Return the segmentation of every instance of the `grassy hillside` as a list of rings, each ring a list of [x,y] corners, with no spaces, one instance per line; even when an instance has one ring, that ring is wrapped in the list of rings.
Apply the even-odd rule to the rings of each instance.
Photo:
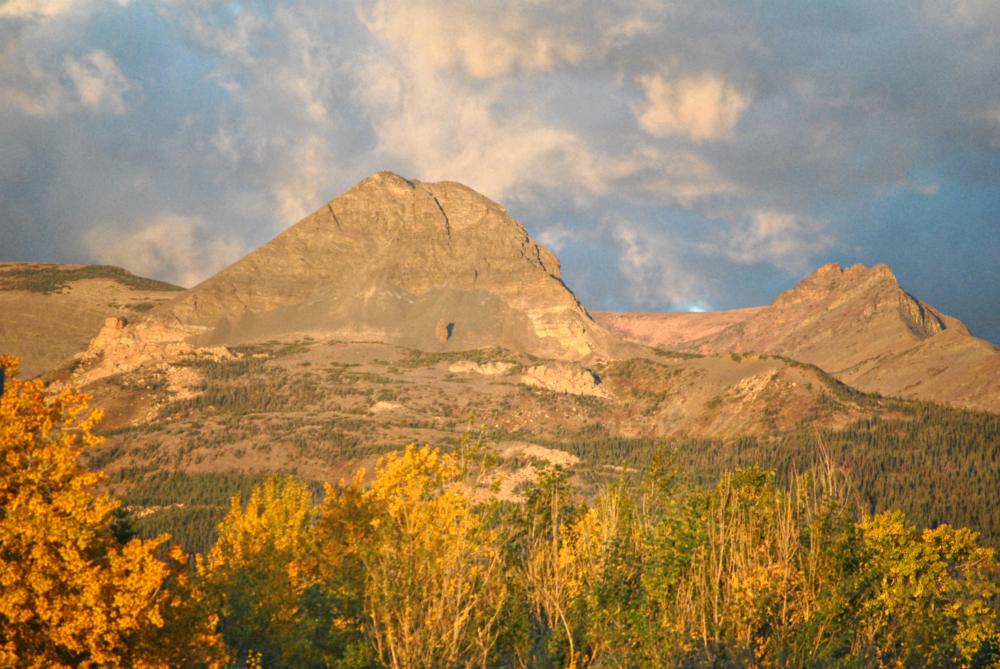
[[[143,291],[183,291],[183,288],[166,282],[137,276],[119,267],[102,265],[68,266],[41,264],[23,264],[6,268],[0,268],[0,290],[21,290],[49,294],[59,292],[73,282],[94,279],[109,279],[131,289]]]

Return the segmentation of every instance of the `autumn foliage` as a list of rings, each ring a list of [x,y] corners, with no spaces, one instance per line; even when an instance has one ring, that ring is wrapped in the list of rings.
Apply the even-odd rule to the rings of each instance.
[[[455,454],[413,445],[380,459],[374,470],[322,490],[291,478],[271,478],[245,498],[234,497],[211,551],[190,561],[166,537],[121,542],[112,528],[117,502],[97,492],[102,477],[79,466],[80,455],[97,441],[92,431],[100,415],[87,408],[87,397],[73,390],[46,391],[40,383],[12,381],[2,399],[0,434],[0,666],[387,667],[398,669],[462,667],[1000,667],[996,557],[971,531],[944,526],[919,530],[897,511],[871,517],[861,511],[847,476],[827,462],[779,486],[773,473],[755,467],[727,473],[710,489],[690,483],[666,453],[643,474],[604,487],[585,498],[565,470],[544,469],[518,500],[499,500],[482,492],[494,460],[484,442],[465,440]]]
[[[199,597],[189,580],[184,553],[174,546],[163,560],[156,554],[168,537],[119,543],[111,526],[117,501],[95,491],[103,476],[78,464],[83,450],[100,442],[92,431],[102,414],[88,409],[88,396],[71,389],[48,393],[40,381],[18,381],[15,360],[2,358],[8,379],[0,404],[0,665],[43,667],[83,666],[104,667],[168,667],[195,661],[210,665],[223,656],[210,619],[192,618],[191,603]]]

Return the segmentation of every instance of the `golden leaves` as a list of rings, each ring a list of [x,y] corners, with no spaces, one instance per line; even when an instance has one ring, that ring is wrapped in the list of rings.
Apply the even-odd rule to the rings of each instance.
[[[183,643],[183,639],[171,639],[169,643],[144,643],[144,639],[159,637],[170,595],[168,585],[178,580],[184,564],[178,559],[169,565],[156,557],[156,551],[168,538],[134,540],[122,546],[117,543],[111,530],[112,513],[119,505],[106,494],[97,494],[94,489],[104,478],[83,468],[78,461],[86,449],[102,442],[93,432],[102,412],[88,410],[89,396],[71,388],[50,393],[41,382],[10,379],[0,402],[0,582],[0,637],[6,641],[0,656],[4,663],[42,667],[72,665],[112,667],[127,665],[167,666],[154,658]],[[16,361],[0,359],[6,369],[16,369]],[[205,647],[209,658],[213,646],[209,637]],[[197,620],[188,628],[200,631]]]
[[[410,445],[401,453],[392,453],[379,461],[371,487],[361,494],[360,504],[369,513],[367,544],[355,547],[365,571],[364,609],[367,628],[381,662],[389,667],[485,666],[499,630],[498,618],[508,594],[497,547],[493,545],[492,535],[484,530],[460,486],[461,471],[454,457],[428,447]],[[326,512],[337,518],[336,503],[326,504]],[[354,503],[350,489],[340,499],[349,504]]]

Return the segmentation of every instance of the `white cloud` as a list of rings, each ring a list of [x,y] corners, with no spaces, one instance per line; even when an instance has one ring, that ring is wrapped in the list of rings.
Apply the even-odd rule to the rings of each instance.
[[[193,40],[216,56],[217,66],[207,78],[226,92],[228,104],[224,113],[208,109],[192,118],[189,141],[229,179],[236,180],[260,202],[259,215],[277,230],[293,224],[362,175],[352,163],[358,158],[340,147],[352,144],[363,129],[354,124],[347,104],[352,86],[349,72],[359,54],[341,41],[344,9],[331,3],[300,3],[278,6],[266,17],[245,7],[237,11],[220,2],[207,12],[200,3],[175,2],[160,11],[181,23]]]
[[[569,130],[543,122],[526,110],[501,115],[494,111],[495,104],[501,100],[505,91],[500,83],[480,88],[467,88],[447,77],[433,72],[407,67],[404,58],[398,61],[372,61],[362,74],[357,94],[366,106],[378,138],[379,152],[394,161],[403,161],[412,176],[429,181],[448,179],[459,180],[498,200],[520,186],[560,187],[570,186],[582,194],[600,193],[607,189],[609,175],[624,166],[614,158],[595,155],[584,138]]]
[[[0,203],[4,249],[11,255],[72,259],[77,229],[167,209],[196,213],[207,223],[189,233],[198,240],[235,234],[255,245],[376,169],[393,169],[416,179],[457,179],[508,205],[547,243],[569,254],[567,265],[586,272],[592,259],[622,264],[625,282],[592,280],[609,305],[631,291],[650,307],[723,300],[721,290],[703,292],[714,277],[774,277],[836,243],[890,260],[899,256],[879,203],[894,195],[912,198],[946,179],[977,203],[988,202],[1000,136],[995,76],[1000,4],[994,0],[921,0],[911,5],[850,1],[836,12],[760,12],[754,3],[713,0],[691,3],[662,0],[305,0],[261,4],[226,0],[160,0],[150,11],[122,12],[114,0],[0,0]],[[945,237],[984,256],[990,234],[970,230],[968,234],[924,235],[923,251]],[[148,267],[180,276],[195,272],[180,260],[185,248],[160,261],[147,250],[134,254]],[[129,112],[138,91],[155,111],[155,121]],[[599,222],[609,214],[638,222],[614,232]],[[147,230],[120,237],[141,250],[153,244]],[[158,45],[155,62],[130,48],[141,41]],[[969,255],[951,248],[952,268]]]
[[[585,51],[571,38],[529,21],[522,6],[493,4],[456,6],[432,2],[405,3],[392,0],[380,0],[363,21],[379,42],[359,74],[357,97],[366,107],[377,137],[379,153],[417,178],[430,181],[444,179],[459,180],[497,200],[521,186],[549,187],[573,184],[582,193],[601,192],[608,186],[604,173],[612,161],[605,163],[591,151],[587,141],[572,131],[540,120],[530,105],[497,114],[496,107],[509,94],[508,81],[502,78],[516,70],[545,71],[560,63],[580,61]],[[486,82],[466,83],[447,70],[457,67]]]
[[[212,75],[234,103],[209,135],[202,135],[196,142],[235,174],[267,174],[276,224],[286,226],[363,174],[338,145],[359,131],[345,122],[342,111],[353,103],[360,112],[353,122],[369,122],[374,144],[366,144],[361,162],[369,170],[390,168],[422,180],[456,179],[496,199],[509,199],[530,193],[562,191],[578,205],[610,193],[623,192],[642,200],[673,201],[689,206],[704,198],[734,191],[732,183],[721,177],[708,159],[688,151],[647,146],[642,135],[609,148],[597,149],[587,134],[546,113],[544,104],[511,103],[523,78],[584,62],[596,62],[656,28],[655,13],[639,3],[596,5],[587,11],[531,1],[468,3],[380,0],[360,16],[371,37],[366,50],[339,54],[337,38],[322,27],[331,19],[310,3],[280,7],[266,20],[248,10],[213,18],[181,2],[170,7],[200,44],[219,53],[220,65]],[[625,80],[607,82],[625,93]],[[345,84],[354,100],[344,100]]]
[[[244,254],[244,245],[233,237],[212,237],[209,227],[199,218],[169,213],[160,213],[138,223],[133,231],[125,232],[107,227],[95,227],[86,234],[85,241],[89,252],[96,262],[121,266],[139,275],[164,279],[189,288],[215,273]]]
[[[399,45],[403,44],[423,61],[423,65],[436,69],[459,66],[476,78],[493,78],[503,76],[516,69],[531,71],[548,71],[560,62],[577,63],[586,55],[583,46],[573,40],[545,30],[526,35],[513,13],[498,23],[492,23],[489,16],[454,8],[451,12],[428,4],[379,2],[367,26],[388,42]]]
[[[100,50],[95,50],[78,57],[67,57],[65,61],[65,70],[74,86],[79,103],[94,111],[105,111],[115,114],[123,114],[126,110],[124,96],[131,86],[114,61],[108,54]]]
[[[815,255],[833,245],[834,239],[826,230],[825,222],[776,209],[761,208],[739,216],[730,211],[731,217],[714,219],[711,225],[703,225],[701,232],[681,234],[668,225],[636,222],[619,216],[608,217],[603,223],[617,245],[619,271],[627,283],[629,300],[638,307],[679,310],[709,310],[720,293],[720,284],[729,267],[756,264],[769,265],[794,276],[800,276],[813,269]]]
[[[897,188],[906,190],[928,196],[936,195],[940,189],[939,183],[929,182],[904,178],[897,181],[895,185]]]
[[[503,34],[503,19],[495,19],[489,8],[472,18],[468,9],[440,18],[437,5],[402,5],[395,14],[388,11],[397,6],[383,0],[367,24],[381,40],[358,72],[356,96],[366,108],[378,141],[378,153],[414,177],[425,180],[451,179],[461,181],[495,199],[515,196],[527,189],[560,189],[578,204],[614,192],[690,205],[705,197],[732,192],[735,186],[719,175],[709,160],[686,150],[658,148],[634,141],[603,150],[594,147],[589,136],[545,117],[543,109],[533,104],[508,104],[519,79],[515,70],[547,69],[555,60],[529,58],[527,50],[517,57],[494,56],[495,71],[486,71],[468,49],[458,49],[456,32],[486,30],[497,21]],[[649,29],[650,23],[634,18],[607,23],[595,39],[606,46],[595,45],[588,58]],[[446,26],[453,20],[462,22],[463,28],[428,35],[400,17],[408,17],[410,12],[429,12]],[[456,78],[447,68],[459,66],[486,80]],[[538,35],[525,28],[528,43]],[[509,13],[517,20],[520,15],[516,8]]]
[[[649,133],[659,137],[681,135],[696,140],[716,139],[730,133],[748,105],[748,100],[720,75],[713,73],[707,73],[696,76],[681,76],[670,79],[659,73],[641,75],[638,80],[645,94],[645,100],[639,112],[639,124]]]
[[[624,219],[615,218],[605,221],[618,247],[619,270],[627,283],[631,301],[638,306],[660,309],[687,309],[695,305],[704,310],[708,308],[706,297],[711,283],[698,267],[691,250],[685,242],[663,231],[634,223]]]
[[[37,80],[29,86],[0,85],[0,106],[18,111],[31,116],[42,117],[53,115],[61,107],[61,90],[55,81]]]
[[[643,12],[631,7],[627,10],[583,12],[575,3],[561,4],[519,0],[464,2],[433,0],[378,0],[362,19],[369,30],[383,40],[412,54],[419,69],[458,69],[478,79],[495,79],[517,72],[548,72],[564,65],[572,65],[602,57],[609,49],[616,48],[651,30],[653,25]]]
[[[49,117],[84,108],[99,112],[122,114],[127,111],[125,95],[133,87],[112,59],[105,51],[93,50],[78,56],[64,56],[60,66],[52,64],[47,53],[41,60],[22,44],[12,41],[5,45],[0,58],[0,104],[30,116]]]
[[[290,173],[279,179],[275,185],[276,212],[280,225],[286,226],[294,224],[332,197],[327,193],[323,193],[322,189],[326,185],[325,178],[330,160],[326,153],[326,147],[319,137],[314,136],[306,140],[294,155]]]
[[[50,68],[45,60],[37,58],[30,48],[26,48],[24,42],[32,43],[35,35],[30,34],[26,40],[24,33],[33,33],[34,31],[22,26],[20,30],[14,30],[8,33],[0,31],[0,107],[17,111],[31,116],[42,117],[54,114],[63,103],[64,91],[57,72]]]
[[[704,201],[723,196],[750,195],[744,189],[720,172],[711,161],[695,152],[674,148],[642,146],[631,154],[631,161],[637,167],[616,188],[623,192],[632,192],[664,202],[680,204],[688,208],[694,208]]]
[[[720,255],[739,264],[767,263],[791,273],[801,273],[811,268],[812,259],[815,254],[833,245],[835,239],[826,232],[824,222],[807,216],[797,215],[787,211],[763,208],[752,212],[749,216],[730,225],[726,232],[712,241],[702,243],[702,249],[708,255]]]
[[[535,236],[541,244],[557,253],[562,250],[565,243],[570,239],[579,235],[565,225],[559,224],[550,224],[541,229]]]
[[[1000,40],[996,30],[1000,16],[1000,5],[994,0],[924,0],[923,7],[925,15],[933,25],[955,30],[966,30],[985,31],[991,33],[993,41]]]
[[[42,19],[65,14],[80,4],[80,0],[1,0],[0,5],[0,18],[35,19]]]

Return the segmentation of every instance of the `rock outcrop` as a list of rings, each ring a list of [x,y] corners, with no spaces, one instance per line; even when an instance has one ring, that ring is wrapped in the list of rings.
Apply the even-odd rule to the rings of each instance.
[[[85,348],[109,317],[122,317],[132,319],[173,297],[184,289],[161,282],[136,276],[116,267],[105,266],[34,263],[0,263],[0,352],[18,356],[21,361],[21,375],[29,377],[54,369]]]
[[[606,398],[608,394],[603,386],[599,377],[589,370],[571,363],[548,363],[530,367],[524,370],[519,381],[526,386],[540,388],[554,392]]]
[[[74,382],[82,386],[110,376],[131,372],[143,366],[159,364],[166,365],[183,358],[198,357],[218,361],[234,358],[233,354],[224,346],[199,347],[182,340],[187,331],[152,322],[141,322],[130,326],[124,318],[113,317],[108,319],[87,350],[76,355],[74,359],[78,364],[73,375]],[[175,393],[190,384],[184,376],[175,372],[169,379]]]
[[[465,360],[453,363],[449,365],[449,372],[454,373],[472,373],[484,376],[500,376],[505,375],[511,372],[515,366],[512,362],[494,361],[483,363],[479,363],[472,361]]]

